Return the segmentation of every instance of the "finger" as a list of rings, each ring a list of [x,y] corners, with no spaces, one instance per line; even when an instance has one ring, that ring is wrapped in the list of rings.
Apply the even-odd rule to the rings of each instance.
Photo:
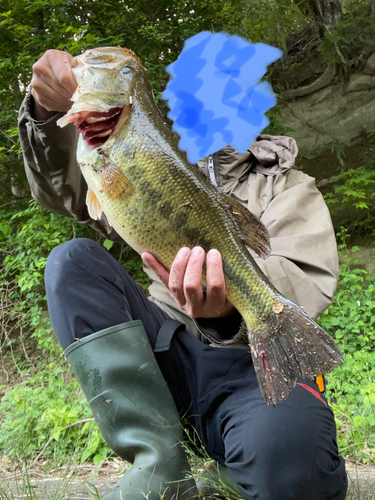
[[[72,88],[66,88],[61,79],[70,81],[71,77],[74,79],[70,65],[70,59],[65,58],[65,53],[59,51],[47,51],[45,55],[33,65],[33,75],[32,84],[34,88],[38,81],[43,85],[48,85],[57,94],[67,99],[71,97],[77,84]],[[55,52],[58,54],[58,57],[53,56]],[[69,60],[69,65],[65,64]]]
[[[64,89],[71,95],[76,91],[77,85],[74,75],[72,71],[71,62],[73,58],[69,53],[63,52],[61,56],[57,57],[55,53],[51,57],[52,60],[51,65],[52,70],[56,78]]]
[[[168,288],[169,278],[169,273],[168,271],[151,253],[147,252],[143,252],[141,255],[142,260],[150,267],[161,280],[165,287]]]
[[[61,98],[55,93],[48,88],[37,85],[36,88],[32,87],[31,93],[36,101],[44,108],[50,111],[68,111],[72,105],[71,101],[67,99]]]
[[[184,291],[184,280],[186,268],[188,263],[191,252],[189,248],[183,246],[179,251],[173,262],[170,270],[170,274],[168,287],[171,295],[180,307],[184,306],[186,302]]]
[[[45,94],[49,94],[56,102],[64,101],[70,102],[70,106],[72,104],[70,100],[72,94],[68,91],[58,82],[54,76],[52,78],[51,74],[39,73],[35,75],[35,79],[30,83],[34,89],[35,87],[40,89],[41,93]]]
[[[40,94],[43,95],[47,93],[53,96],[53,100],[58,101],[62,99],[65,100],[70,100],[72,93],[65,89],[56,78],[53,73],[51,69],[42,68],[42,71],[35,71],[32,78],[31,83],[32,87],[37,89]]]
[[[195,247],[192,251],[186,269],[184,281],[184,293],[187,305],[186,309],[189,314],[193,316],[198,316],[205,300],[201,283],[202,279],[202,270],[205,258],[205,251],[200,247]]]
[[[226,304],[226,289],[221,255],[219,251],[215,249],[213,249],[208,252],[206,262],[207,269],[206,272],[207,289],[206,300],[206,307],[211,313],[215,317],[220,315]]]

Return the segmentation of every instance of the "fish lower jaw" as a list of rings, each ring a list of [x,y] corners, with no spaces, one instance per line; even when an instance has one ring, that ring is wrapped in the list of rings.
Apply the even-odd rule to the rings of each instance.
[[[86,111],[75,114],[77,115],[73,123],[81,134],[83,139],[88,146],[96,148],[102,146],[109,138],[116,131],[126,122],[130,115],[132,105],[130,104],[122,108],[120,107],[111,108],[108,112]]]

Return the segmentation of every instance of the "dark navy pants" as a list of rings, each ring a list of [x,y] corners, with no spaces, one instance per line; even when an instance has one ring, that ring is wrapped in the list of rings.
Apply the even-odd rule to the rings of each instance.
[[[175,333],[169,351],[154,354],[175,401],[178,411],[192,419],[209,454],[220,463],[228,467],[232,479],[238,484],[245,499],[274,500],[344,500],[347,484],[344,462],[338,454],[334,418],[325,398],[319,394],[316,384],[308,380],[300,380],[286,401],[278,403],[275,408],[267,407],[259,389],[250,354],[244,349],[209,347],[193,337],[186,329],[182,328]],[[54,330],[63,348],[68,347],[74,340],[127,321],[141,319],[153,348],[159,329],[168,318],[154,303],[150,302],[118,262],[98,244],[88,239],[75,239],[55,248],[49,257],[46,268],[46,285],[49,310]]]

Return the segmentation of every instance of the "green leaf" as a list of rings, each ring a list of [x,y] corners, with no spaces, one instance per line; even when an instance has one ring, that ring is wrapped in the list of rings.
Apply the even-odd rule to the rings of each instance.
[[[104,454],[96,454],[93,458],[94,465],[98,467],[102,461],[103,462],[106,458],[106,455]]]
[[[103,245],[108,251],[113,247],[114,243],[114,242],[108,239],[106,239],[103,243]]]

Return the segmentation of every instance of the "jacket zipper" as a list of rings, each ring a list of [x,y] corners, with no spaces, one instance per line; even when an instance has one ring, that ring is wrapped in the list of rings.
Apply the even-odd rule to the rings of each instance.
[[[208,160],[208,168],[210,180],[213,185],[217,187],[217,184],[215,176],[214,167],[213,155],[209,155]]]

